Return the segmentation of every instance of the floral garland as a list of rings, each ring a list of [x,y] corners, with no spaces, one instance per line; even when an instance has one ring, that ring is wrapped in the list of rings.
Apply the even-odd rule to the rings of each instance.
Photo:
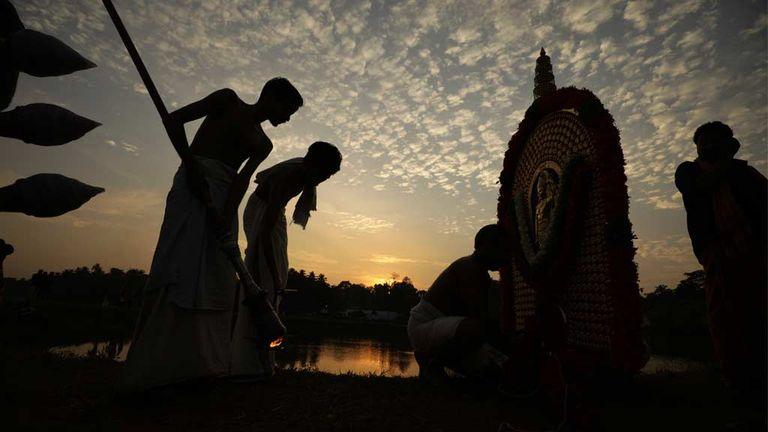
[[[612,298],[614,311],[611,362],[614,367],[631,371],[637,371],[647,359],[642,349],[642,319],[637,270],[634,258],[636,250],[632,243],[634,236],[628,216],[629,202],[624,169],[625,162],[620,144],[620,135],[612,117],[595,95],[590,90],[567,87],[536,99],[528,109],[516,132],[509,141],[500,178],[500,193],[497,209],[499,222],[513,233],[517,232],[516,223],[516,206],[510,205],[514,199],[512,188],[514,172],[519,163],[522,151],[530,135],[543,118],[550,113],[568,109],[575,110],[584,126],[592,133],[596,151],[595,158],[601,169],[595,172],[593,180],[602,186],[607,224],[608,271],[611,284],[607,289]],[[528,268],[525,252],[514,246],[513,255],[525,280],[535,281],[536,268]],[[510,267],[501,269],[501,279],[502,291],[512,292]],[[503,304],[503,314],[514,314],[511,304]],[[507,328],[512,324],[503,317],[502,321]],[[559,250],[568,250],[562,244]]]

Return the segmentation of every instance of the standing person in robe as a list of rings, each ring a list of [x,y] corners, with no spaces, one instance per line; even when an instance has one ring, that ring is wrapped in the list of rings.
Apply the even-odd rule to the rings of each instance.
[[[247,202],[243,217],[244,228],[248,242],[244,262],[257,284],[268,292],[269,299],[277,310],[279,296],[287,280],[288,265],[287,248],[287,225],[284,208],[292,198],[300,194],[293,213],[293,222],[305,229],[310,216],[310,211],[316,210],[316,187],[340,170],[342,155],[336,147],[326,142],[319,141],[311,144],[305,156],[287,160],[258,173],[255,181],[258,186]],[[258,334],[248,308],[239,306],[232,339],[231,376],[246,380],[265,378],[273,374],[274,360],[267,341]]]
[[[218,90],[205,98],[169,114],[168,126],[176,150],[182,160],[167,198],[165,213],[147,284],[144,290],[142,309],[124,370],[122,386],[127,391],[142,390],[185,381],[226,375],[229,371],[230,339],[238,280],[234,269],[219,246],[221,241],[236,241],[238,229],[236,212],[256,169],[272,150],[272,143],[261,128],[261,123],[268,121],[274,126],[287,122],[303,103],[301,95],[286,78],[273,78],[265,84],[256,104],[246,104],[230,89]],[[187,145],[184,123],[205,117],[191,145]]]
[[[683,162],[677,169],[675,176],[676,185],[682,195],[687,215],[687,224],[695,255],[706,272],[705,291],[709,324],[715,352],[722,369],[726,383],[742,396],[760,395],[765,398],[768,326],[766,305],[767,277],[767,239],[766,225],[768,218],[767,206],[768,180],[745,161],[734,158],[740,146],[730,127],[720,122],[711,122],[700,126],[695,132],[693,140],[696,145],[698,156],[696,160]]]

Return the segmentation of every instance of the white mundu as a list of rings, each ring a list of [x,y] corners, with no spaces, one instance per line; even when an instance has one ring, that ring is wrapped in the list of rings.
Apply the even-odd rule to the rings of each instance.
[[[245,264],[258,285],[269,292],[269,300],[276,306],[277,293],[284,288],[287,281],[288,266],[287,245],[287,221],[285,215],[285,207],[281,208],[280,213],[267,239],[258,239],[269,203],[254,192],[249,198],[244,211],[243,222],[248,244],[245,255]],[[316,208],[316,187],[301,185],[289,180],[299,170],[304,169],[304,158],[295,158],[280,163],[257,174],[255,182],[268,191],[269,200],[274,204],[284,205],[294,196],[301,193],[293,215],[293,221],[303,227],[307,224],[310,212]],[[271,351],[254,331],[254,326],[248,309],[239,305],[232,341],[231,372],[233,376],[268,376],[273,373],[274,359]],[[274,287],[274,278],[269,269],[263,248],[258,248],[260,240],[267,240],[265,246],[272,249],[279,278],[283,286]]]
[[[127,390],[139,390],[197,378],[222,376],[229,374],[230,338],[236,290],[238,284],[235,271],[219,247],[219,242],[204,205],[192,194],[187,184],[186,171],[179,167],[167,198],[164,218],[148,281],[145,288],[142,309],[123,373],[122,387]],[[236,174],[234,169],[221,161],[196,156],[204,172],[214,205],[221,209],[227,196],[231,182]],[[232,220],[231,236],[237,234],[237,220]]]
[[[238,301],[236,321],[232,336],[230,373],[234,376],[266,377],[272,375],[274,371],[274,357],[272,352],[264,342],[256,334],[249,308],[241,306]],[[256,237],[261,225],[268,204],[254,193],[250,196],[244,212],[243,223],[248,243],[245,256],[245,264],[257,284],[268,292],[268,299],[274,306],[277,292],[285,286],[275,287],[263,250],[255,250],[258,243]],[[284,285],[287,279],[288,268],[287,245],[287,224],[283,209],[269,235],[267,246],[272,248],[277,270]],[[238,297],[243,298],[242,290]]]

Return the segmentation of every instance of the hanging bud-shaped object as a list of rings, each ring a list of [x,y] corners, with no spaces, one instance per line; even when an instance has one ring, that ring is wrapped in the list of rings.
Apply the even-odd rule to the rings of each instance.
[[[0,0],[0,38],[5,38],[16,32],[25,28],[18,15],[16,10],[9,0]]]
[[[10,45],[9,40],[10,35],[25,28],[19,17],[14,7],[9,0],[0,0],[0,111],[6,109],[10,104],[15,92],[18,75],[18,71],[11,65]]]
[[[0,239],[0,263],[6,257],[14,253],[14,247],[10,244],[6,242],[2,239]]]
[[[45,146],[52,146],[61,145],[77,139],[96,127],[100,126],[100,123],[78,115],[64,108],[49,104],[36,103],[23,106],[19,106],[10,111],[0,113],[0,136],[16,138],[28,143]]]
[[[18,77],[18,71],[9,66],[7,63],[0,63],[0,111],[6,109],[10,104],[15,93],[16,85]],[[2,56],[2,49],[0,46],[0,59]]]
[[[76,51],[56,38],[33,30],[25,29],[14,33],[9,36],[8,46],[13,66],[19,70],[33,76],[42,77],[66,75],[77,71],[97,67],[94,63],[82,56]]]
[[[0,188],[0,211],[7,212],[18,212],[37,217],[55,217],[76,209],[104,190],[103,188],[92,186],[59,174],[37,174],[30,177],[18,180],[13,184]]]
[[[0,239],[0,303],[4,302],[3,301],[4,280],[3,267],[4,261],[8,255],[13,254],[14,250],[13,246],[7,243],[2,239]]]

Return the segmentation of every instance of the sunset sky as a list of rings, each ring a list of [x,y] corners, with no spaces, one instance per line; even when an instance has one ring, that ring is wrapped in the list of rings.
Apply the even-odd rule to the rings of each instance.
[[[768,18],[765,1],[622,1],[618,0],[534,1],[280,1],[232,0],[172,1],[114,0],[170,110],[199,99],[217,89],[230,86],[248,103],[255,101],[265,80],[275,76],[287,76],[302,93],[306,104],[289,123],[276,128],[264,125],[276,148],[262,167],[303,154],[310,142],[322,140],[337,144],[345,156],[341,172],[319,188],[318,207],[306,230],[289,226],[290,266],[326,274],[331,282],[347,280],[369,284],[391,278],[391,273],[410,276],[418,288],[426,288],[446,264],[471,251],[474,231],[496,220],[497,182],[506,145],[532,100],[533,72],[539,49],[544,46],[552,58],[556,84],[590,88],[613,114],[622,136],[642,287],[648,289],[661,282],[674,286],[684,273],[698,268],[687,235],[681,199],[672,182],[675,166],[696,156],[691,134],[704,121],[720,120],[730,124],[743,145],[739,155],[766,174],[768,99]],[[0,237],[16,246],[16,253],[6,260],[6,276],[28,277],[39,268],[54,270],[99,263],[104,267],[149,268],[163,214],[165,196],[179,162],[163,130],[159,118],[99,0],[13,0],[26,27],[53,34],[98,64],[98,68],[63,77],[41,79],[22,75],[12,106],[42,101],[60,105],[104,124],[77,141],[57,148],[42,148],[0,137],[0,185],[40,172],[60,173],[107,189],[78,210],[54,219],[38,219],[17,214],[0,214]],[[197,123],[187,128],[191,140]]]

